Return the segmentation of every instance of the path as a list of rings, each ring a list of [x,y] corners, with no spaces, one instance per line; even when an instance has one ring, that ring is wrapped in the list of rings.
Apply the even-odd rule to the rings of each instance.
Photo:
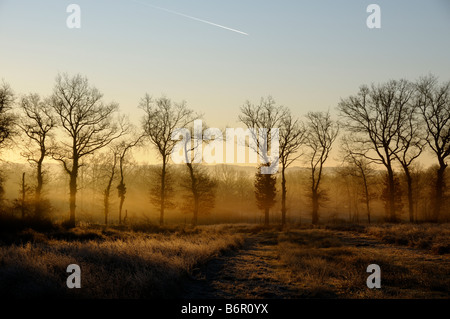
[[[184,282],[181,298],[190,299],[288,299],[295,298],[299,293],[295,285],[289,285],[292,274],[288,268],[280,263],[277,251],[277,239],[280,233],[275,231],[248,235],[242,248],[235,251],[230,251],[220,256],[193,272],[193,275]],[[378,239],[364,234],[342,231],[332,231],[332,235],[338,238],[343,246],[358,247],[379,252],[384,250],[401,263],[411,263],[419,261],[435,263],[445,267],[450,267],[450,255],[433,255],[429,251],[403,246],[391,245],[382,242]]]
[[[276,250],[278,232],[252,235],[248,236],[243,246],[240,250],[229,252],[211,261],[201,269],[195,272],[193,276],[186,282],[183,288],[184,292],[183,298],[192,299],[282,299],[291,298],[293,291],[277,279],[283,273],[284,269],[279,262]]]

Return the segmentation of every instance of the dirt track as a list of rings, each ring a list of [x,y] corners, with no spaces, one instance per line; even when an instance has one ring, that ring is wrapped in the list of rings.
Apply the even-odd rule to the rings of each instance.
[[[287,299],[300,297],[298,288],[291,280],[292,272],[279,261],[277,250],[277,239],[280,232],[271,232],[248,235],[242,248],[238,250],[225,253],[202,267],[194,270],[193,275],[184,282],[181,298],[192,299]],[[389,252],[404,262],[413,261],[422,261],[450,266],[450,255],[434,255],[426,251],[403,246],[388,245],[372,237],[357,233],[336,231],[334,234],[344,246],[358,247],[362,249],[366,249]]]
[[[247,237],[243,247],[239,250],[225,254],[213,260],[201,269],[197,269],[194,274],[184,285],[184,293],[183,298],[194,299],[225,299],[229,298],[246,299],[268,299],[272,298],[281,299],[292,298],[293,291],[276,278],[284,273],[283,267],[279,263],[276,251],[277,239],[277,233],[263,234],[251,235]]]

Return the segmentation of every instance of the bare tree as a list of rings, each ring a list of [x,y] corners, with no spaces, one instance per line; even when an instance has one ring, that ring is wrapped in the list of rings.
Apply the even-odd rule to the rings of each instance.
[[[347,213],[349,221],[358,223],[360,218],[360,210],[359,206],[360,200],[360,194],[361,186],[360,179],[357,177],[358,173],[357,169],[353,164],[347,163],[343,166],[338,168],[336,172],[333,176],[333,186],[337,189],[333,194],[337,197],[335,207],[335,213],[331,217],[337,216],[336,212],[337,214],[338,201],[343,203]]]
[[[192,225],[196,226],[198,222],[198,218],[200,214],[207,214],[214,208],[215,202],[217,183],[210,175],[206,169],[199,164],[187,163],[187,173],[182,178],[181,183],[181,187],[185,190],[187,194],[185,197],[184,206],[183,208],[188,212],[193,213]]]
[[[44,182],[44,177],[43,162],[45,157],[49,155],[49,147],[48,145],[51,132],[56,127],[56,120],[51,109],[49,100],[42,100],[38,94],[30,94],[22,97],[20,105],[22,112],[21,116],[18,122],[18,126],[28,139],[25,145],[25,151],[21,153],[28,161],[32,165],[36,167],[36,176],[37,182],[35,190],[35,211],[36,217],[41,217],[42,210],[41,195]]]
[[[3,146],[8,139],[9,139],[14,131],[14,127],[15,117],[10,112],[15,99],[15,97],[10,85],[3,81],[0,85],[0,146]]]
[[[25,173],[24,171],[22,175],[21,192],[22,197],[21,200],[21,216],[23,220],[25,218],[26,202],[26,192],[27,186],[25,180]]]
[[[294,119],[288,109],[281,120],[279,148],[279,156],[281,164],[281,220],[282,226],[286,226],[286,215],[287,211],[286,202],[287,191],[286,182],[286,169],[301,156],[298,152],[303,143],[305,142],[306,130],[303,124],[298,119]]]
[[[403,123],[399,126],[396,137],[399,149],[394,155],[402,166],[405,176],[407,184],[408,209],[410,222],[414,222],[414,210],[413,187],[413,176],[411,172],[411,167],[416,159],[421,155],[426,143],[426,140],[423,136],[423,131],[421,123],[417,113],[418,109],[414,103],[404,109],[403,113],[404,117]]]
[[[256,105],[247,101],[241,108],[241,114],[238,119],[247,126],[250,131],[253,142],[248,144],[263,162],[259,167],[261,169],[268,169],[269,173],[279,169],[274,170],[274,165],[278,165],[278,160],[281,154],[272,154],[276,151],[272,149],[272,140],[274,137],[280,139],[280,135],[279,131],[283,124],[289,126],[287,130],[297,130],[297,122],[290,117],[289,110],[283,106],[277,106],[275,101],[270,95],[267,99],[261,98],[260,103]],[[260,174],[256,174],[255,184],[258,207],[264,208],[265,214],[265,223],[269,224],[269,209],[275,204],[269,199],[272,193],[275,194],[276,190],[270,191],[270,188],[264,189],[261,184],[264,180],[270,184],[277,177],[269,178],[265,178]],[[288,145],[292,140],[294,134],[298,134],[298,132],[292,132],[285,131],[284,136],[285,140],[284,163],[282,162],[284,168],[291,163],[292,155],[296,148]],[[286,193],[281,196],[284,198],[284,217],[286,212],[286,204],[285,206]],[[274,129],[278,129],[278,135],[273,137],[272,132]],[[282,182],[284,186],[283,191],[286,192],[286,183],[285,178]],[[267,134],[261,134],[261,130],[265,130]],[[270,152],[272,160],[267,156]],[[289,147],[292,152],[287,151]],[[273,161],[275,157],[277,161]],[[278,145],[281,146],[281,141]]]
[[[375,176],[374,170],[371,166],[372,162],[366,158],[353,152],[352,146],[349,142],[348,138],[344,137],[342,140],[342,146],[344,161],[347,165],[345,173],[361,180],[362,184],[362,188],[363,200],[365,204],[366,208],[367,219],[369,224],[371,223],[371,209],[370,204],[372,199],[375,197],[370,188],[370,186]]]
[[[420,79],[417,84],[417,89],[419,93],[417,104],[421,112],[427,131],[427,143],[436,156],[438,161],[439,167],[437,170],[437,176],[435,192],[435,203],[433,211],[433,220],[437,221],[440,216],[443,205],[444,192],[445,186],[445,171],[448,165],[447,158],[450,154],[450,81],[445,83],[439,84],[436,77],[431,75]]]
[[[311,186],[312,208],[312,223],[317,224],[319,220],[319,199],[323,193],[320,189],[320,184],[322,177],[323,169],[324,165],[328,158],[333,144],[337,137],[339,130],[338,124],[332,120],[330,113],[329,112],[309,112],[307,115],[307,133],[305,141],[305,145],[309,149],[309,153],[311,172]]]
[[[66,74],[61,74],[57,76],[51,104],[52,108],[56,112],[62,132],[66,138],[53,147],[52,153],[52,157],[62,163],[65,171],[69,175],[70,179],[69,183],[70,193],[69,205],[70,211],[68,226],[72,227],[75,226],[76,197],[77,191],[77,179],[79,170],[82,165],[82,161],[86,156],[90,155],[108,145],[123,134],[124,130],[113,121],[113,115],[118,109],[118,104],[114,103],[104,104],[102,101],[102,94],[94,87],[90,86],[87,78],[80,75],[76,75],[72,77]]]
[[[162,164],[160,176],[159,191],[159,198],[158,202],[160,211],[160,225],[164,225],[164,213],[166,206],[166,201],[167,187],[166,182],[168,163],[173,150],[178,141],[172,140],[172,136],[175,130],[186,127],[195,120],[194,112],[186,107],[186,102],[178,103],[174,103],[169,99],[165,97],[154,99],[147,94],[140,102],[140,108],[144,110],[145,114],[143,120],[143,128],[146,135],[150,141],[157,149],[162,160]]]
[[[160,225],[164,225],[164,218],[161,224],[161,206],[164,201],[164,211],[169,209],[173,209],[177,207],[176,194],[176,188],[178,184],[176,170],[168,165],[166,165],[166,169],[163,173],[162,164],[157,165],[149,165],[149,175],[148,184],[150,187],[149,191],[150,203],[157,209],[159,213],[159,217]],[[161,193],[162,189],[165,190],[163,194]],[[164,178],[161,177],[164,173]]]
[[[265,163],[262,164],[270,163],[270,166],[275,163],[271,163],[268,154],[272,152],[271,148],[273,135],[269,133],[274,129],[280,129],[283,120],[288,112],[288,109],[283,106],[277,106],[275,101],[270,95],[267,99],[261,98],[260,103],[257,105],[253,104],[248,101],[241,107],[241,115],[239,115],[239,120],[243,123],[250,129],[251,137],[254,143],[247,143],[259,156]],[[272,154],[275,158],[279,159],[279,154]],[[265,130],[267,134],[261,134],[261,130]],[[279,138],[278,134],[275,138]]]
[[[119,200],[119,224],[122,224],[122,215],[123,205],[125,201],[125,198],[127,190],[125,182],[125,166],[127,158],[128,153],[130,152],[132,148],[138,145],[142,140],[144,136],[142,134],[141,136],[121,141],[117,146],[118,150],[119,170],[119,175],[120,179],[117,187]]]
[[[218,183],[209,173],[206,169],[199,164],[199,155],[202,155],[203,144],[223,140],[223,132],[216,129],[211,130],[202,122],[200,127],[196,125],[196,121],[194,121],[194,126],[177,132],[178,135],[183,134],[183,139],[181,142],[183,147],[184,161],[187,167],[187,173],[182,175],[181,186],[186,192],[185,200],[182,208],[193,215],[192,221],[192,225],[196,226],[198,222],[198,218],[199,214],[207,214],[214,208],[215,204],[216,191]],[[212,135],[215,135],[213,140]],[[205,137],[205,142],[202,138]]]
[[[267,226],[269,225],[269,212],[270,210],[276,202],[276,174],[262,174],[259,168],[255,176],[255,182],[254,180],[256,202],[258,208],[264,211],[264,225]],[[268,164],[261,164],[268,166],[271,164],[267,163]]]
[[[362,85],[357,95],[341,100],[338,106],[342,117],[345,119],[345,126],[350,133],[355,154],[363,156],[375,163],[383,165],[387,169],[388,189],[388,218],[391,222],[397,220],[394,175],[394,164],[401,149],[398,133],[405,123],[407,111],[409,107],[410,100],[414,92],[413,86],[407,80],[392,80],[387,83],[376,86],[372,84],[371,88]]]
[[[390,201],[389,201],[391,189],[390,183],[389,178],[390,180],[389,174],[385,172],[385,173],[381,175],[379,179],[378,184],[381,190],[379,197],[384,204],[385,212],[389,210]],[[403,189],[401,186],[399,175],[397,172],[394,172],[394,192],[395,192],[394,196],[396,200],[395,203],[395,210],[397,213],[401,212],[404,206],[402,198],[404,194]]]
[[[109,163],[109,170],[107,176],[107,181],[105,189],[103,191],[104,209],[105,225],[109,224],[108,223],[109,209],[109,202],[111,191],[112,184],[116,175],[117,172],[118,152],[117,148],[112,147],[109,155],[110,155],[108,159]]]
[[[28,217],[33,218],[32,214],[34,207],[29,199],[33,194],[33,188],[28,185],[26,181],[26,174],[24,171],[21,175],[20,182],[18,183],[19,187],[19,197],[12,201],[12,206],[13,210],[20,211],[22,220]]]

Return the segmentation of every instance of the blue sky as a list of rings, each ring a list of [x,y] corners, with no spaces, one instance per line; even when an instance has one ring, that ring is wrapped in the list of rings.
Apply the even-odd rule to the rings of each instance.
[[[35,91],[45,93],[51,90],[57,72],[83,73],[104,93],[106,99],[119,101],[124,112],[134,113],[139,99],[146,92],[156,96],[165,94],[176,100],[186,99],[188,104],[200,110],[214,122],[232,124],[236,119],[239,106],[247,99],[258,101],[261,96],[271,95],[280,103],[291,107],[299,116],[310,110],[334,108],[340,98],[356,92],[360,84],[404,77],[414,79],[421,75],[431,72],[446,80],[450,78],[449,54],[450,50],[450,4],[447,0],[424,1],[343,1],[191,0],[141,1],[247,32],[249,37],[176,15],[131,1],[119,0],[62,1],[54,0],[33,1],[19,0],[2,0],[0,4],[0,75],[19,92]],[[379,3],[382,11],[382,28],[378,30],[368,29],[365,22],[368,15],[366,8],[369,3]],[[72,2],[81,6],[82,27],[78,30],[68,29],[65,23],[68,14],[65,9]]]
[[[257,103],[262,96],[272,95],[279,104],[289,106],[296,115],[301,116],[311,110],[334,110],[340,98],[356,93],[360,85],[402,78],[414,80],[423,75],[434,72],[442,80],[450,80],[450,0],[399,0],[393,1],[323,0],[319,1],[217,0],[138,0],[142,2],[161,7],[246,32],[247,36],[190,19],[132,1],[122,0],[41,0],[0,0],[0,77],[10,84],[17,93],[37,92],[46,95],[51,93],[57,72],[82,73],[105,94],[105,100],[120,102],[122,112],[128,114],[137,121],[140,115],[137,105],[146,92],[155,96],[166,95],[176,101],[186,100],[189,106],[204,114],[211,126],[236,125],[240,107],[247,99]],[[81,30],[68,29],[66,25],[66,8],[71,2],[81,6]],[[375,3],[381,7],[381,30],[368,29],[366,25],[367,5]]]

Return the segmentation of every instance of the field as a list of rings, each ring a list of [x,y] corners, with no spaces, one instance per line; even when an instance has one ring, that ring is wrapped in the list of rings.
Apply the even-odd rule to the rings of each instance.
[[[60,227],[44,230],[23,229],[12,234],[2,230],[0,240],[0,297],[19,298],[134,298],[171,298],[212,299],[222,298],[269,299],[319,298],[379,299],[394,298],[446,299],[450,297],[450,225],[424,224],[334,225],[299,225],[286,228],[238,224],[193,227],[177,226],[158,227],[149,225],[136,228],[105,227],[97,225],[85,226],[67,230]],[[81,289],[68,289],[66,285],[67,274],[66,269],[69,264],[78,264],[81,269]],[[365,270],[372,263],[381,267],[381,289],[369,289],[365,283],[369,274]]]
[[[135,232],[96,228],[77,228],[69,231],[44,234],[30,230],[26,230],[19,234],[18,240],[23,242],[0,246],[0,296],[17,298],[26,297],[40,297],[125,298],[168,298],[178,294],[179,281],[193,270],[196,265],[204,263],[227,249],[237,248],[242,242],[242,236],[225,232],[218,227],[207,227],[188,231],[181,229],[160,229],[150,232]],[[67,274],[66,269],[69,264],[77,264],[81,267],[82,289],[68,289],[66,285]]]

